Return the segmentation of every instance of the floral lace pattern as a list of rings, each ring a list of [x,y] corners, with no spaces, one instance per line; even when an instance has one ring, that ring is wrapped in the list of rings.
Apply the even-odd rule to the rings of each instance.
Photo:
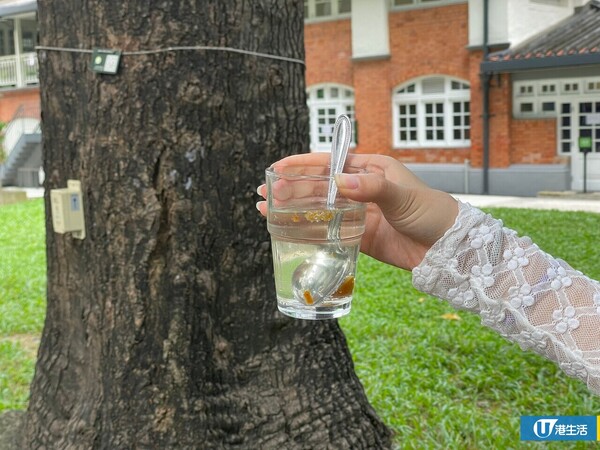
[[[516,232],[503,226],[502,222],[467,204],[459,202],[459,213],[455,223],[427,253],[421,264],[413,269],[413,284],[417,289],[448,301],[455,307],[480,314],[483,324],[497,331],[506,338],[519,344],[522,349],[530,349],[556,362],[566,374],[584,381],[593,393],[600,395],[600,284],[572,268],[566,263],[544,252],[527,237],[519,237]]]

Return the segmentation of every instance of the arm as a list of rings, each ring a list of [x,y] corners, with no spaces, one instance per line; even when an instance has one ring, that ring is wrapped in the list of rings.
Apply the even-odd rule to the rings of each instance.
[[[531,349],[556,362],[567,375],[583,380],[591,391],[600,396],[600,284],[544,252],[526,237],[518,237],[515,232],[504,227],[501,222],[473,207],[460,203],[456,222],[430,249],[421,263],[413,269],[413,284],[419,290],[449,301],[453,306],[480,314],[483,324],[497,331],[506,338],[517,343],[524,349]]]
[[[336,178],[340,194],[354,200],[368,203],[366,229],[361,242],[361,251],[388,264],[413,271],[413,283],[417,289],[449,301],[455,307],[472,311],[480,315],[483,323],[526,349],[532,349],[554,361],[568,374],[584,381],[592,392],[600,395],[600,285],[564,263],[543,252],[527,238],[519,238],[514,231],[504,228],[501,222],[473,207],[458,202],[449,194],[431,189],[394,158],[379,155],[356,154],[349,156],[350,164],[365,169],[365,175],[341,175]],[[303,154],[281,160],[275,164],[283,166],[290,163],[327,164],[328,154]],[[262,214],[266,214],[266,203],[262,201],[256,205]],[[264,196],[264,185],[259,187],[259,194]]]

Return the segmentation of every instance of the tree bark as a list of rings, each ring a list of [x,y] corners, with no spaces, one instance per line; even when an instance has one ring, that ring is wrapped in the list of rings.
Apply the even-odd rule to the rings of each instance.
[[[355,373],[343,334],[335,321],[314,322],[289,319],[276,312],[269,239],[264,221],[255,210],[255,187],[263,180],[264,168],[282,156],[307,151],[308,123],[302,64],[222,51],[175,51],[123,56],[117,75],[93,73],[90,53],[39,50],[47,211],[50,212],[49,190],[66,187],[67,179],[81,180],[87,236],[83,241],[54,231],[47,213],[48,309],[25,425],[23,449],[227,448],[259,449],[382,448],[390,446],[390,433],[371,408]],[[182,2],[38,0],[41,46],[79,49],[104,48],[130,51],[201,45],[229,47],[303,59],[303,3],[299,0],[191,0]]]

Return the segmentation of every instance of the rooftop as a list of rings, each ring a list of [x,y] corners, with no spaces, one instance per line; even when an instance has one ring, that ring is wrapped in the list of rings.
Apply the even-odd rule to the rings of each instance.
[[[482,62],[482,71],[487,72],[498,72],[535,69],[540,68],[594,64],[600,64],[600,0],[592,0],[583,6],[576,9],[574,14],[515,47],[489,54],[487,61]]]

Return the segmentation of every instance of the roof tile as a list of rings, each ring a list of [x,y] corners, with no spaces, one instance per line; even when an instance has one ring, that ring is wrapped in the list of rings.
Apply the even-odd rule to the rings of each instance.
[[[555,25],[518,45],[499,52],[491,53],[488,57],[488,61],[508,61],[514,59],[520,59],[541,58],[553,56],[559,56],[597,52],[600,45],[600,0],[592,0],[585,5],[577,9],[573,15],[561,21]]]

